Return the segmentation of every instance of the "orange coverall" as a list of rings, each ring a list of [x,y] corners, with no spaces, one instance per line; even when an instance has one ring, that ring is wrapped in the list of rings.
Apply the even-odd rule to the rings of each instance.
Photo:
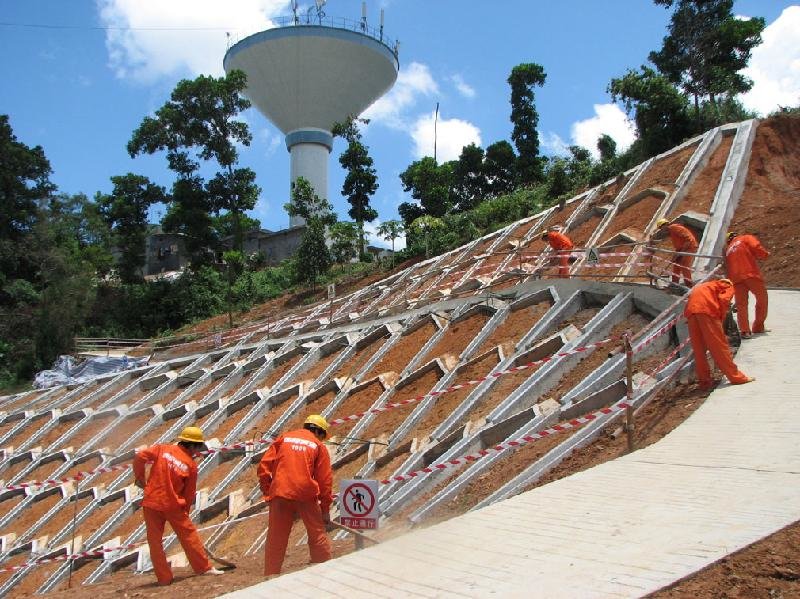
[[[573,242],[565,235],[559,232],[553,231],[548,232],[547,240],[551,248],[557,251],[557,258],[559,267],[558,276],[561,278],[569,278],[569,262],[570,252],[574,247]]]
[[[741,333],[745,335],[764,332],[764,325],[768,309],[768,296],[763,276],[755,260],[762,260],[768,257],[769,253],[754,235],[746,234],[736,236],[729,241],[725,254],[725,260],[728,277],[734,284],[734,295],[737,308],[737,322]],[[756,301],[755,310],[755,318],[751,329],[749,325],[749,292],[753,293]]]
[[[699,246],[695,235],[685,226],[678,224],[669,224],[666,228],[674,249],[677,252],[686,252],[693,253],[697,252]],[[678,284],[682,275],[684,282],[688,287],[692,285],[691,273],[690,268],[694,256],[675,254],[672,260],[673,264],[673,269],[672,282]]]
[[[136,452],[133,462],[135,480],[145,480],[145,463],[152,462],[149,478],[145,486],[142,507],[151,559],[158,582],[163,585],[170,584],[174,578],[164,551],[162,541],[165,523],[169,521],[194,571],[199,574],[212,568],[199,535],[189,516],[196,495],[197,467],[193,459],[183,447],[175,444],[161,444],[142,449]]]
[[[732,384],[741,384],[749,382],[750,378],[741,372],[733,361],[726,337],[721,324],[727,313],[734,292],[733,285],[727,281],[715,280],[699,284],[690,291],[684,314],[687,318],[690,338],[695,360],[695,369],[701,388],[708,389],[713,385],[710,368],[705,351],[710,351],[715,363]]]
[[[280,574],[295,514],[303,520],[307,532],[311,563],[325,562],[331,558],[331,548],[323,515],[328,515],[333,500],[332,491],[332,469],[327,449],[310,430],[298,429],[279,436],[265,453],[259,464],[257,472],[262,494],[270,506],[265,556],[265,575]]]

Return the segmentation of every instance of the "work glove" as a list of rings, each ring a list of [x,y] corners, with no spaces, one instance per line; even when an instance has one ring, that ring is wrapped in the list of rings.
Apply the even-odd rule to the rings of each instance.
[[[140,479],[136,479],[134,485],[135,483],[135,486],[141,489],[144,489],[145,487],[145,482]]]

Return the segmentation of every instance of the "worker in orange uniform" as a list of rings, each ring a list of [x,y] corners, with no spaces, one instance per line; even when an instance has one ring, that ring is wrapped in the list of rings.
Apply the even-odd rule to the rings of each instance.
[[[742,337],[748,338],[754,333],[764,333],[766,330],[764,326],[768,309],[768,296],[763,276],[756,261],[766,259],[770,255],[754,235],[729,232],[727,236],[727,244],[725,254],[725,263],[728,276],[734,285],[734,294],[737,310],[737,322]],[[749,291],[755,296],[755,318],[751,329],[749,322]]]
[[[146,528],[151,561],[159,584],[168,586],[174,579],[163,548],[162,539],[166,521],[170,523],[194,571],[199,574],[224,574],[221,570],[212,567],[196,528],[189,517],[196,493],[197,467],[194,461],[195,454],[206,449],[201,429],[193,426],[185,427],[177,439],[177,444],[161,444],[137,450],[133,462],[133,469],[136,485],[144,489],[142,508]],[[149,478],[145,484],[145,467],[146,463],[151,463]]]
[[[743,384],[756,380],[742,373],[733,361],[722,323],[727,314],[734,291],[733,284],[728,278],[700,283],[690,291],[684,314],[687,317],[690,339],[694,355],[696,372],[701,389],[708,390],[713,386],[710,368],[705,351],[710,351],[715,363],[732,384]]]
[[[266,451],[259,464],[257,472],[262,495],[269,504],[269,519],[265,552],[265,575],[276,575],[280,573],[294,519],[297,514],[303,520],[307,533],[311,563],[325,562],[331,558],[331,546],[325,531],[330,524],[330,507],[332,503],[332,472],[329,453],[323,442],[327,435],[329,425],[321,415],[311,415],[306,418],[303,427],[280,435]]]
[[[669,236],[675,252],[681,252],[672,256],[673,269],[672,282],[678,284],[682,276],[685,285],[691,288],[692,284],[691,271],[690,269],[694,256],[686,254],[693,254],[697,252],[699,245],[694,233],[686,226],[671,222],[663,218],[657,221],[657,227],[659,232],[666,232]]]
[[[541,239],[549,244],[552,249],[556,250],[557,254],[557,262],[559,267],[558,274],[559,278],[569,278],[569,265],[570,251],[575,248],[573,242],[563,233],[556,231],[547,231],[542,234]]]

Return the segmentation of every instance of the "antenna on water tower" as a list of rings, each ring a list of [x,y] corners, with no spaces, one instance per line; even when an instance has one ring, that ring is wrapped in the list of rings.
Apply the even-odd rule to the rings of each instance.
[[[380,38],[381,42],[383,40],[384,24],[384,10],[385,9],[381,8],[380,15]]]
[[[361,29],[362,31],[366,31],[367,27],[367,4],[366,2],[362,2]]]
[[[437,164],[437,128],[438,120],[439,106],[439,102],[436,103],[434,126],[434,163]]]

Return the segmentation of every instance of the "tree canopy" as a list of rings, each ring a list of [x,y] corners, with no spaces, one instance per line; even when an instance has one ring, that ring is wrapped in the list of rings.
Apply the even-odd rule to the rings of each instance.
[[[527,185],[540,182],[543,176],[543,166],[539,156],[539,138],[537,129],[539,117],[534,101],[534,88],[545,83],[546,75],[542,66],[535,63],[522,63],[513,68],[508,78],[508,82],[511,88],[511,114],[510,118],[513,125],[511,137],[516,147],[518,155],[517,166],[517,173],[522,184]]]

